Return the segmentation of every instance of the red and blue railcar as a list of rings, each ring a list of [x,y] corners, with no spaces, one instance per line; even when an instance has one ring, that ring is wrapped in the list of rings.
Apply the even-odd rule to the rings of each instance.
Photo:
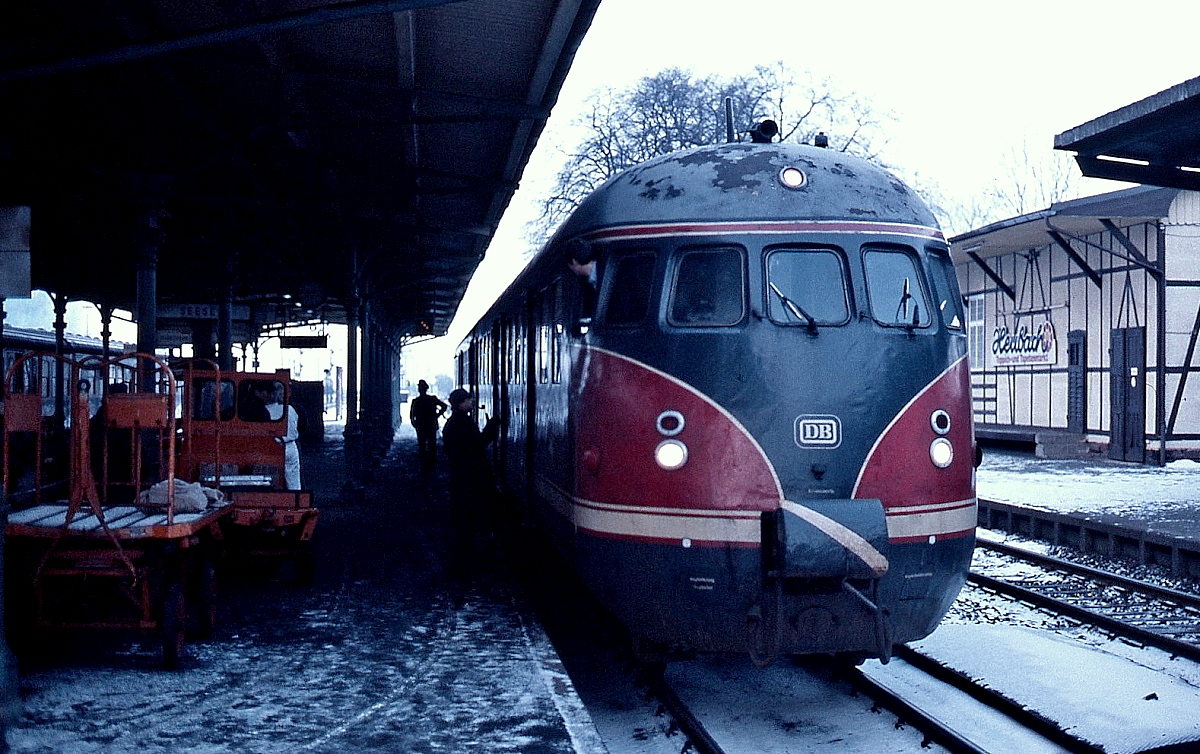
[[[761,659],[780,654],[830,653],[888,658],[893,644],[922,638],[935,628],[964,583],[975,540],[974,441],[962,304],[946,242],[932,214],[912,190],[886,170],[844,153],[804,145],[736,143],[679,151],[636,166],[611,179],[586,199],[462,343],[457,359],[459,381],[475,391],[481,410],[503,421],[494,459],[506,489],[524,501],[584,580],[633,633],[651,643],[709,651],[746,651]]]

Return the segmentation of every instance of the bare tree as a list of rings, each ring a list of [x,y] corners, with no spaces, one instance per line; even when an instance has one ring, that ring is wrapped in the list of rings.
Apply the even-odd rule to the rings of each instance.
[[[1054,203],[1078,197],[1081,186],[1080,176],[1070,156],[1050,149],[1031,150],[1027,140],[1018,147],[1012,147],[1003,154],[996,172],[996,178],[989,187],[981,191],[949,197],[936,183],[924,179],[919,175],[906,175],[905,179],[932,209],[947,236],[954,236],[997,221],[1026,214],[1051,207]]]
[[[781,140],[810,143],[820,131],[828,137],[830,148],[877,160],[885,124],[893,120],[892,115],[875,110],[865,98],[836,90],[828,81],[797,74],[780,62],[770,66],[757,66],[751,73],[730,78],[714,76],[697,77],[687,70],[672,68],[642,79],[626,90],[602,89],[592,93],[587,102],[587,109],[577,121],[588,135],[566,159],[556,178],[554,190],[544,201],[540,215],[527,229],[535,246],[548,237],[584,197],[620,171],[651,158],[686,148],[718,143],[726,139],[724,104],[727,97],[732,104],[733,122],[740,136],[766,117],[779,123]]]
[[[1074,160],[1067,153],[1047,148],[1031,152],[1027,139],[1018,147],[1010,148],[1005,154],[1001,163],[1004,181],[994,184],[991,194],[998,211],[1007,216],[1018,216],[1050,207],[1054,203],[1077,196],[1079,189],[1079,175]]]

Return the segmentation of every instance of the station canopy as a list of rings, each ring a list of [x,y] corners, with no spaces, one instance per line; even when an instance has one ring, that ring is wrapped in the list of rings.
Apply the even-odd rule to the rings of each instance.
[[[1077,162],[1085,176],[1182,189],[1200,190],[1200,78],[1195,78],[1056,135],[1053,146],[1057,149],[1075,152]]]
[[[249,305],[257,322],[346,321],[347,308],[365,300],[371,320],[394,337],[444,334],[514,192],[599,0],[260,0],[127,0],[119,4],[79,0],[4,4],[0,23],[0,206],[30,206],[32,286],[78,299],[134,310],[139,270],[155,265],[158,304]]]

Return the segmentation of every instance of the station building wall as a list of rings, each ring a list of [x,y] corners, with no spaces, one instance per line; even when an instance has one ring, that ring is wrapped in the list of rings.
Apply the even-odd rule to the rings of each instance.
[[[1200,456],[1200,368],[1200,276],[1200,193],[1179,191],[1165,217],[1153,221],[1113,222],[1115,229],[1064,238],[1085,268],[1046,233],[1045,243],[974,259],[957,248],[954,256],[961,289],[967,302],[974,417],[977,427],[1078,435],[1090,450],[1129,460],[1150,460]],[[1123,454],[1115,444],[1124,438],[1133,446]],[[1054,216],[1032,220],[1052,229]],[[1051,348],[1027,348],[1039,338]],[[1136,357],[1129,363],[1122,362],[1122,353]],[[1131,382],[1132,391],[1122,389],[1125,381]]]

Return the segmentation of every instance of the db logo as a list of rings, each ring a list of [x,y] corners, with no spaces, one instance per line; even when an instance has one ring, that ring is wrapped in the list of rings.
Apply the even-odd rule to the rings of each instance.
[[[795,443],[801,447],[835,448],[840,445],[842,436],[840,420],[837,416],[829,415],[801,415],[795,419]]]

